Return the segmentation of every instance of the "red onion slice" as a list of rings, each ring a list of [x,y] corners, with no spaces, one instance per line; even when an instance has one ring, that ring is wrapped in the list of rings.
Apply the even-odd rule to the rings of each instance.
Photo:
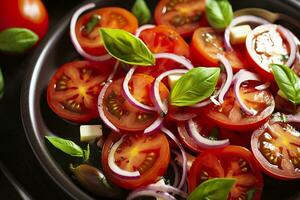
[[[182,176],[179,184],[178,187],[180,190],[184,185],[185,181],[187,177],[187,159],[186,154],[181,144],[174,134],[171,131],[164,127],[162,127],[161,130],[162,131],[172,139],[176,144],[180,150],[182,155],[183,161],[183,165]]]
[[[97,5],[94,3],[89,3],[79,8],[73,15],[71,19],[70,26],[70,34],[71,40],[75,48],[80,55],[89,60],[96,61],[103,61],[108,60],[112,57],[108,54],[107,54],[100,56],[95,56],[91,55],[84,51],[82,47],[80,45],[76,36],[75,27],[76,27],[76,23],[80,15],[84,12],[95,7]]]
[[[157,26],[153,25],[154,24],[146,24],[141,26],[136,30],[135,35],[137,37],[139,37],[142,31],[149,29],[151,29]]]
[[[144,134],[149,134],[154,132],[159,129],[160,129],[164,119],[163,117],[159,116],[151,125],[144,130]]]
[[[230,41],[230,33],[231,29],[237,25],[244,23],[250,22],[248,23],[263,24],[269,24],[270,22],[260,17],[259,17],[252,15],[242,15],[244,16],[239,16],[234,18],[229,25],[225,30],[224,34],[225,46],[226,50],[230,51],[232,48]]]
[[[136,190],[130,193],[129,196],[127,196],[126,200],[133,200],[138,197],[149,196],[156,197],[154,198],[159,198],[165,200],[175,200],[177,199],[173,196],[167,193],[163,193],[159,191],[156,191],[143,189],[141,190]]]
[[[194,68],[193,67],[193,66],[190,60],[184,57],[185,56],[181,56],[171,53],[157,53],[156,55],[155,53],[155,58],[158,59],[163,58],[170,59],[178,63],[182,64],[185,68],[190,69]]]
[[[270,82],[266,82],[266,83],[259,85],[254,88],[257,90],[264,90],[270,87],[271,83]]]
[[[108,156],[108,165],[112,171],[120,176],[125,177],[136,178],[140,176],[140,172],[138,171],[136,171],[132,172],[121,169],[118,165],[115,164],[115,160],[114,155],[119,146],[121,145],[125,136],[124,136],[112,146]]]
[[[110,75],[108,76],[107,81],[112,81],[112,80],[114,77],[118,69],[119,65],[119,61],[117,59],[116,61],[112,71]]]
[[[172,185],[174,186],[172,187],[178,187],[179,181],[179,170],[177,166],[173,160],[171,160],[170,163],[173,169],[174,173],[174,181]]]
[[[230,88],[233,78],[233,74],[232,67],[228,60],[225,56],[221,54],[217,54],[217,56],[218,60],[222,63],[225,68],[226,74],[226,80],[223,86],[222,88],[221,86],[220,92],[218,98],[218,102],[221,104],[225,103],[224,102],[224,97],[226,93],[227,93]]]
[[[145,187],[145,189],[147,189],[157,191],[165,192],[169,193],[173,193],[177,195],[181,196],[181,197],[186,199],[188,196],[188,194],[187,193],[180,190],[176,188],[169,185],[158,185],[160,186],[153,184],[151,184]]]
[[[197,124],[191,119],[192,120],[188,120],[187,124],[188,128],[188,130],[190,134],[194,139],[197,144],[201,147],[205,149],[218,148],[224,147],[229,145],[230,144],[229,139],[219,140],[213,140],[203,137],[200,132],[202,130],[198,130]]]

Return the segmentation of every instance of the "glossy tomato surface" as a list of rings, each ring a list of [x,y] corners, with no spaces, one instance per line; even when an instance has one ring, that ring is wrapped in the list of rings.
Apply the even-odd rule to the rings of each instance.
[[[259,200],[262,191],[263,185],[263,178],[259,168],[256,164],[253,155],[250,151],[245,148],[238,146],[234,146],[230,145],[224,148],[207,150],[197,156],[196,160],[193,163],[188,176],[188,189],[190,194],[199,184],[205,181],[212,178],[235,178],[236,182],[231,190],[228,198],[229,200],[242,199],[247,199],[247,192],[254,189],[255,193],[253,199],[255,200]]]
[[[113,172],[110,168],[108,164],[108,159],[111,147],[115,143],[122,137],[116,133],[111,133],[106,140],[102,152],[102,166],[106,176],[110,181],[119,186],[123,188],[130,189],[134,189],[141,186],[156,182],[158,178],[164,174],[169,164],[170,156],[170,150],[167,138],[163,133],[159,132],[150,135],[136,134],[132,134],[124,136],[122,142],[113,156],[115,164],[122,169],[131,172],[138,171],[141,176],[134,178],[123,177]]]
[[[0,31],[9,28],[17,27],[30,29],[38,35],[41,40],[47,32],[48,28],[48,14],[46,9],[44,5],[41,0],[1,0],[0,7]]]
[[[97,9],[89,12],[80,17],[76,24],[75,32],[79,42],[82,48],[87,52],[93,55],[101,55],[106,54],[106,51],[101,40],[99,33],[99,28],[104,27],[109,28],[122,29],[132,33],[134,33],[138,26],[138,22],[135,16],[131,13],[125,9],[117,7],[106,7],[104,8]],[[91,20],[95,20],[95,17],[98,21],[92,29],[88,31],[88,25]]]

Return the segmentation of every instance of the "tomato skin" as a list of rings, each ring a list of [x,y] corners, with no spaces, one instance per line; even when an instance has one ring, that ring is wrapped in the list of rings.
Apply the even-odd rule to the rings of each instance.
[[[0,31],[8,28],[19,27],[25,28],[29,29],[34,32],[38,35],[40,40],[44,37],[48,30],[48,14],[46,9],[43,3],[39,0],[1,0],[0,7]]]
[[[170,148],[166,136],[160,132],[156,132],[157,136],[153,136],[159,138],[161,144],[160,149],[159,155],[157,159],[150,169],[137,178],[127,178],[116,174],[112,171],[108,165],[108,157],[111,146],[120,139],[120,135],[117,133],[111,133],[106,140],[103,147],[101,161],[103,170],[106,176],[110,181],[119,186],[123,188],[129,189],[133,189],[150,184],[156,182],[158,178],[164,174],[168,167],[170,158]],[[150,137],[148,136],[140,136],[143,137]]]

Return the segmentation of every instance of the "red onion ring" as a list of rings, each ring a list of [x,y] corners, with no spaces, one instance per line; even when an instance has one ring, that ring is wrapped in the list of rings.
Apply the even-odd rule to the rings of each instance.
[[[188,196],[188,194],[176,188],[169,185],[158,185],[160,186],[153,184],[151,184],[145,187],[145,189],[147,189],[157,191],[165,192],[169,193],[173,193],[182,197],[183,198],[187,198]]]
[[[84,12],[95,7],[97,5],[94,3],[89,3],[79,8],[73,15],[71,19],[70,26],[70,34],[71,40],[76,50],[80,55],[89,60],[96,61],[103,61],[108,60],[112,57],[108,54],[107,54],[100,56],[95,56],[91,55],[84,51],[82,47],[80,45],[76,36],[75,27],[76,27],[76,23],[80,15]]]
[[[231,43],[230,40],[230,33],[231,29],[237,25],[248,22],[252,23],[261,24],[269,24],[270,22],[260,17],[252,15],[242,15],[244,16],[239,16],[234,18],[229,25],[225,30],[224,35],[224,41],[226,50],[231,51],[232,49]]]
[[[135,35],[137,37],[139,37],[142,31],[149,29],[151,29],[157,26],[153,25],[154,24],[146,24],[141,26],[136,30]]]
[[[112,81],[112,80],[114,77],[118,69],[119,65],[119,61],[117,59],[116,61],[112,71],[110,75],[108,76],[107,81]]]
[[[182,188],[185,182],[187,175],[187,158],[184,150],[181,144],[174,134],[171,131],[164,127],[162,127],[161,130],[162,131],[172,139],[176,144],[180,150],[182,155],[183,165],[182,176],[179,184],[178,187],[180,189]]]
[[[233,74],[232,67],[228,60],[225,56],[221,54],[217,54],[217,56],[218,60],[222,63],[225,68],[226,74],[226,80],[223,86],[221,87],[220,92],[218,98],[218,102],[221,104],[225,103],[224,102],[224,97],[225,95],[228,91],[229,90],[232,83],[233,78]]]
[[[170,59],[178,63],[182,64],[185,68],[190,69],[194,68],[193,67],[193,66],[190,60],[184,57],[185,56],[181,56],[171,53],[159,53],[155,54],[155,56],[156,59],[163,58]]]
[[[187,125],[188,129],[187,129],[192,137],[193,137],[196,143],[202,148],[206,149],[219,148],[227,146],[230,144],[229,139],[219,140],[211,140],[202,136],[200,132],[200,130],[198,130],[197,124],[192,120],[194,119],[191,119],[187,121]]]
[[[271,83],[270,82],[266,82],[266,83],[256,86],[255,89],[261,91],[259,90],[264,90],[270,87]]]
[[[140,189],[136,190],[130,193],[129,196],[127,196],[126,200],[133,200],[138,197],[146,196],[150,196],[163,199],[164,200],[175,200],[177,199],[173,196],[167,193],[163,193],[159,191],[148,190],[144,189]]]
[[[158,116],[158,118],[149,126],[144,130],[144,134],[150,134],[161,128],[161,126],[163,122],[164,118],[160,116]]]
[[[174,173],[174,181],[172,185],[174,186],[172,187],[178,187],[179,179],[179,170],[177,166],[173,160],[171,160],[170,163],[173,169]]]

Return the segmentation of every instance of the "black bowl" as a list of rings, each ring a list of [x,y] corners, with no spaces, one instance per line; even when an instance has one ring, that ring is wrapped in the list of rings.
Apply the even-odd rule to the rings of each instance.
[[[21,110],[23,123],[28,140],[36,156],[47,173],[65,192],[75,199],[95,199],[77,185],[70,177],[68,168],[68,164],[75,161],[53,148],[48,148],[43,136],[55,134],[64,137],[71,138],[79,143],[78,133],[79,125],[72,124],[65,121],[56,116],[49,108],[46,102],[46,97],[45,92],[50,78],[57,68],[64,63],[75,59],[79,57],[72,45],[69,36],[69,23],[71,17],[77,7],[66,15],[61,21],[48,35],[38,49],[35,50],[35,53],[28,63],[31,67],[27,75],[25,80],[21,98]],[[296,193],[300,182],[298,181],[289,181],[287,182],[274,180],[266,176],[265,186],[263,194],[263,199],[293,199],[300,198]],[[259,7],[279,12],[288,13],[288,15],[300,20],[300,7],[290,7],[282,1],[274,0],[235,0],[231,2],[235,9],[246,7]],[[84,3],[92,2],[96,2],[98,7],[109,6],[121,6],[130,9],[134,1],[132,0],[125,1],[115,0],[99,0],[97,1],[87,1]],[[148,2],[152,10],[153,10],[157,2],[156,0],[149,0]]]

